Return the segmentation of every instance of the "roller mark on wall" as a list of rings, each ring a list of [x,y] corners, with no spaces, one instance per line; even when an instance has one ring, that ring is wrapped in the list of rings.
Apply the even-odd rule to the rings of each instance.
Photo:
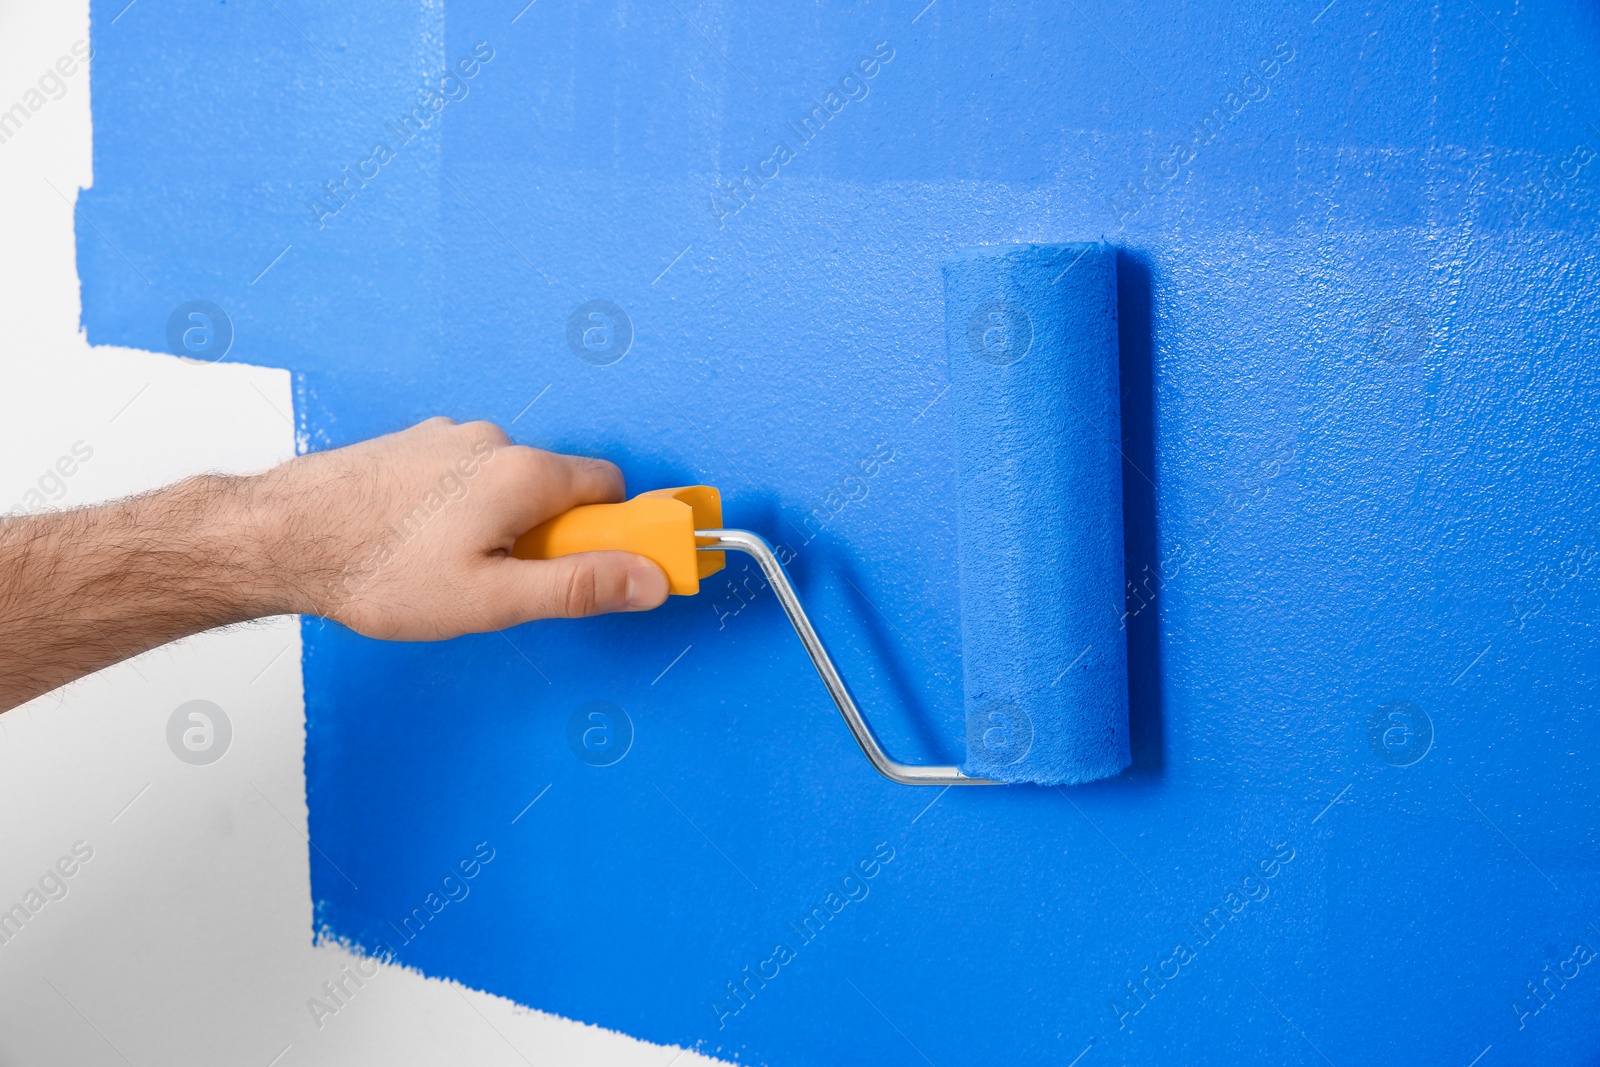
[[[896,55],[888,41],[879,41],[869,54],[857,59],[807,110],[783,123],[783,129],[765,157],[755,163],[753,172],[750,164],[743,165],[738,180],[719,179],[709,197],[710,208],[719,230],[725,227],[726,220],[736,215],[755,200],[757,194],[769,182],[780,178],[783,168],[798,159],[810,145],[850,103],[864,101],[870,94],[871,82]]]
[[[350,164],[342,165],[338,178],[324,181],[321,192],[307,199],[307,205],[317,229],[325,229],[328,221],[354,202],[357,194],[378,178],[384,168],[433,126],[448,104],[465,100],[470,92],[470,83],[495,56],[494,48],[485,40],[474,45],[471,53],[461,57],[454,68],[439,76],[437,88],[430,82],[420,92],[421,99],[409,109],[384,122],[380,138],[375,138],[368,155],[356,161],[353,172]]]
[[[1594,961],[1598,955],[1586,941],[1577,941],[1569,955],[1553,964],[1546,963],[1535,978],[1525,981],[1523,991],[1509,1001],[1519,1031],[1525,1029],[1529,1020],[1536,1017],[1556,1000],[1559,992],[1582,974],[1582,969]]]
[[[709,1006],[720,1030],[753,1003],[758,993],[783,973],[783,969],[798,960],[802,951],[818,939],[845,911],[848,905],[866,900],[871,891],[871,882],[896,856],[895,848],[883,840],[837,879],[836,884],[815,897],[810,907],[788,922],[769,954],[753,966],[746,964],[736,977],[725,982],[725,992],[710,999]]]
[[[1269,843],[1270,850],[1246,870],[1250,872],[1242,875],[1201,918],[1198,924],[1186,920],[1190,934],[1179,937],[1171,950],[1153,964],[1147,964],[1136,974],[1129,976],[1110,1001],[1110,1010],[1121,1031],[1127,1029],[1130,1020],[1142,1013],[1168,985],[1194,966],[1208,946],[1251,906],[1267,899],[1271,891],[1270,884],[1297,855],[1293,846],[1286,841]]]
[[[825,495],[821,503],[806,513],[799,526],[788,524],[796,535],[796,541],[774,539],[774,552],[786,568],[848,508],[865,500],[869,493],[870,481],[879,475],[885,466],[896,459],[896,449],[886,441],[880,441],[850,465]],[[727,593],[719,599],[710,602],[720,630],[726,627],[727,620],[737,616],[769,586],[759,570],[746,563],[738,575],[724,578]]]
[[[1270,55],[1263,57],[1226,92],[1218,103],[1187,125],[1187,139],[1175,141],[1166,155],[1154,165],[1146,164],[1137,179],[1126,179],[1105,201],[1116,221],[1119,234],[1134,216],[1155,201],[1190,167],[1200,153],[1225,133],[1250,105],[1264,101],[1271,92],[1271,83],[1296,54],[1292,44],[1284,40],[1275,45]]]
[[[471,883],[496,856],[496,851],[488,841],[479,841],[471,852],[445,871],[417,905],[397,921],[390,919],[388,924],[395,933],[401,949],[412,944],[449,905],[466,900],[471,893]],[[371,954],[386,962],[398,959],[401,954],[390,941],[378,941]]]
[[[1533,574],[1522,582],[1522,592],[1509,598],[1510,616],[1508,622],[1519,631],[1525,630],[1529,619],[1537,616],[1565,590],[1569,584],[1576,582],[1593,569],[1596,559],[1600,557],[1600,520],[1586,526],[1575,543],[1554,560],[1548,557],[1540,561]]]

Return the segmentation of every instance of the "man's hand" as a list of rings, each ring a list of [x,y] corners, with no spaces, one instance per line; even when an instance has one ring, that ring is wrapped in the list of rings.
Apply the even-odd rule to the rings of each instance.
[[[365,635],[390,640],[436,640],[471,632],[496,630],[535,619],[654,608],[666,600],[668,585],[664,572],[648,558],[624,552],[592,552],[543,561],[514,559],[508,554],[519,534],[577,505],[622,501],[625,482],[613,463],[517,446],[494,424],[436,418],[399,433],[294,460],[260,477],[258,506],[286,521],[289,553],[277,567],[290,583],[302,583],[294,610],[333,618]]]
[[[500,429],[484,421],[460,425],[441,417],[389,436],[296,459],[258,476],[193,478],[167,489],[98,507],[0,520],[0,711],[124,658],[206,629],[274,614],[324,614],[368,636],[394,640],[430,640],[502,628],[535,619],[654,608],[667,597],[667,577],[653,561],[625,552],[591,552],[545,561],[516,560],[508,554],[520,533],[576,505],[622,500],[624,479],[613,464],[513,445]]]

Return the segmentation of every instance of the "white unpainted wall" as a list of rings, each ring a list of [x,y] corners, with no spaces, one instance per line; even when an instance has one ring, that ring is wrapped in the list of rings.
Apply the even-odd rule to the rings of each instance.
[[[357,1063],[590,1064],[665,1067],[715,1061],[514,1005],[506,1000],[386,965],[333,1015],[316,1019],[308,1002],[354,958],[335,945],[313,946],[303,765],[304,718],[298,626],[282,618],[171,644],[0,716],[0,911],[20,902],[77,842],[94,853],[0,950],[0,1064],[144,1067],[160,1064],[283,1067]],[[200,471],[257,471],[294,454],[290,377],[285,371],[236,365],[199,365],[144,351],[90,347],[80,332],[73,215],[77,188],[92,184],[89,76],[80,71],[0,149],[0,511],[10,510],[37,488],[57,507],[82,505],[148,489]],[[18,101],[74,42],[88,39],[87,0],[0,2],[0,109]],[[223,759],[204,767],[181,762],[167,746],[167,721],[178,705],[195,698],[213,701],[230,717],[234,735]],[[56,467],[76,446],[91,458]]]

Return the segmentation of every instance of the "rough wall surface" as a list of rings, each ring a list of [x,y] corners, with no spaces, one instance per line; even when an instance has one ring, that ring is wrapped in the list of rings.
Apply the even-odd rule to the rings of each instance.
[[[209,300],[232,324],[226,358],[294,369],[305,448],[333,446],[438,413],[499,420],[519,441],[614,458],[637,489],[701,481],[722,486],[728,519],[787,543],[802,596],[900,759],[957,761],[963,746],[952,439],[939,262],[973,244],[1106,239],[1119,259],[1133,768],[1082,788],[918,791],[877,779],[851,742],[753,569],[648,616],[534,625],[439,646],[377,644],[311,620],[304,629],[313,891],[322,932],[545,1010],[752,1063],[1289,1062],[1573,1062],[1591,1048],[1600,916],[1593,883],[1600,493],[1596,488],[1596,17],[1591,10],[1461,0],[1392,10],[1359,3],[1124,5],[573,3],[419,6],[109,1],[93,5],[94,186],[80,196],[78,251],[89,340],[166,350],[175,309]]]

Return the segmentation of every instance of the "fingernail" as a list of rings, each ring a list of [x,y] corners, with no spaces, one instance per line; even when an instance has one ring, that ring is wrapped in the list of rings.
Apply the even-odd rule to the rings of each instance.
[[[668,583],[665,573],[653,563],[641,562],[630,567],[627,574],[626,589],[627,603],[630,608],[653,608],[659,606],[668,596]]]

